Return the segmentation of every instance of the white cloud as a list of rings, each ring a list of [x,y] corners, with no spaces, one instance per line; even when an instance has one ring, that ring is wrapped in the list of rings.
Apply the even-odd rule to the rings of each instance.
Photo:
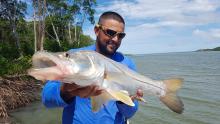
[[[220,41],[220,29],[214,29],[210,32],[212,32],[212,36],[219,39]]]
[[[220,1],[218,0],[137,0],[133,2],[129,1],[123,1],[125,0],[121,1],[115,1],[110,4],[107,6],[101,6],[97,9],[102,11],[111,10],[119,12],[123,16],[129,19],[136,19],[140,20],[149,19],[156,19],[159,21],[158,26],[177,26],[196,25],[200,25],[209,23],[213,23],[220,22],[220,17],[219,19],[220,13],[216,10],[220,8]]]
[[[193,34],[198,37],[207,38],[209,40],[216,40],[220,41],[220,29],[215,29],[203,30],[197,29],[193,31]]]
[[[192,25],[189,23],[177,21],[159,21],[161,22],[147,23],[141,25],[147,28],[152,28],[167,27],[179,27],[188,26]]]
[[[116,0],[112,2],[105,2],[105,4],[98,4],[98,7],[95,9],[99,12],[96,16],[105,11],[111,10],[119,13],[125,18],[126,22],[126,37],[123,39],[122,44],[119,50],[125,53],[154,53],[169,52],[186,51],[190,51],[199,49],[204,48],[211,48],[220,45],[220,42],[208,42],[211,41],[219,41],[220,37],[220,0],[137,0],[133,1],[121,0]],[[91,34],[94,38],[93,28],[86,29],[86,34]]]

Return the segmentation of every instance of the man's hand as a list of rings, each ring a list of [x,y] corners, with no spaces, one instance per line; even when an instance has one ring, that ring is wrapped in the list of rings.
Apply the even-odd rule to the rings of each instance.
[[[140,89],[137,90],[135,95],[131,96],[131,99],[134,100],[135,99],[139,101],[146,102],[144,98],[143,100],[143,91]]]
[[[103,91],[104,90],[100,89],[100,87],[96,85],[91,85],[83,87],[80,86],[74,83],[71,84],[67,83],[62,83],[61,90],[61,96],[65,102],[69,103],[71,102],[73,97],[75,96],[79,96],[83,98],[87,98],[88,97],[100,95]]]

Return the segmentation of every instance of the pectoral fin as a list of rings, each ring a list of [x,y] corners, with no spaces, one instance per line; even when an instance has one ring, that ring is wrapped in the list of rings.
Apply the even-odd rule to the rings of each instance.
[[[121,86],[115,82],[113,81],[111,81],[110,77],[107,75],[105,75],[105,78],[103,83],[103,87],[107,88],[106,89],[106,90],[112,98],[112,99],[123,102],[124,103],[130,106],[134,106],[134,104],[132,100],[129,95],[128,91],[124,90],[121,90],[124,88],[121,88]]]
[[[132,100],[128,94],[128,93],[125,92],[121,90],[122,91],[119,91],[107,90],[110,95],[111,93],[111,95],[115,100],[123,102],[125,104],[129,105],[130,106],[134,106],[135,105]]]
[[[103,105],[103,104],[108,103],[106,102],[112,99],[113,99],[111,95],[107,92],[105,92],[101,94],[100,95],[91,97],[91,101],[92,109],[93,112],[97,112]]]
[[[135,99],[141,102],[147,103],[145,99],[142,97],[139,97],[135,98]]]
[[[115,100],[123,102],[125,104],[130,105],[128,106],[133,106],[135,105],[130,97],[127,92],[120,90],[122,91],[115,91],[108,89],[109,90],[105,90],[107,91],[103,93],[98,96],[91,97],[91,101],[92,109],[93,112],[97,112],[103,105],[103,104],[107,103],[107,101],[111,100]]]

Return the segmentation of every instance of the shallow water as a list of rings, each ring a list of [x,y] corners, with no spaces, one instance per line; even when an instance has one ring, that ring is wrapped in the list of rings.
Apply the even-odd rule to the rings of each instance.
[[[149,96],[147,100],[147,104],[141,104],[138,113],[129,121],[133,124],[141,124],[139,123],[154,124],[219,124],[220,122],[220,67],[220,52],[186,52],[182,53],[174,53],[154,54],[131,56],[135,62],[137,66],[138,72],[143,74],[154,79],[165,79],[175,77],[184,77],[184,83],[182,88],[178,94],[182,99],[185,106],[185,110],[183,114],[180,115],[172,112],[156,98]],[[62,113],[61,108],[57,109],[46,109],[39,101],[27,107],[19,109],[12,113],[11,115],[16,123],[27,124],[50,124],[61,123]]]

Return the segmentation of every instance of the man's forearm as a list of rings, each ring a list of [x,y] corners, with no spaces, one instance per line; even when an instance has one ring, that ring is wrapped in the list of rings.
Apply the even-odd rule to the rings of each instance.
[[[42,100],[43,104],[47,107],[63,107],[67,105],[67,104],[62,98],[60,94],[60,89],[61,85],[60,81],[47,81],[47,82],[43,89],[42,94]]]

